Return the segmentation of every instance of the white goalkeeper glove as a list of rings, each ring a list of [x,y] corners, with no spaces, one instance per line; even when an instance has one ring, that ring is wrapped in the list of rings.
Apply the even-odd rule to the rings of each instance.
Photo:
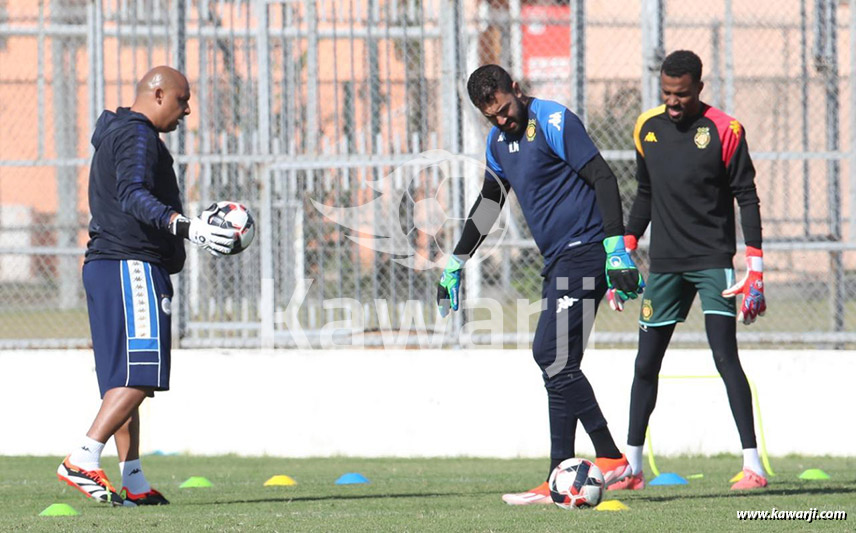
[[[237,231],[230,228],[224,228],[208,223],[212,215],[217,212],[217,207],[214,203],[198,217],[192,218],[179,214],[170,222],[169,230],[173,234],[187,239],[192,243],[206,250],[214,256],[220,256],[229,254],[234,246],[238,236]]]

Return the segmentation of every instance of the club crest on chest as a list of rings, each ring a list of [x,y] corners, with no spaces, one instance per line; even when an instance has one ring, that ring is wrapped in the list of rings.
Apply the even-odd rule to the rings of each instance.
[[[527,126],[526,131],[526,137],[527,141],[532,142],[535,138],[537,133],[536,120],[534,119],[530,119]]]
[[[699,149],[704,149],[709,145],[711,138],[709,127],[699,127],[694,137],[694,141],[696,145]]]

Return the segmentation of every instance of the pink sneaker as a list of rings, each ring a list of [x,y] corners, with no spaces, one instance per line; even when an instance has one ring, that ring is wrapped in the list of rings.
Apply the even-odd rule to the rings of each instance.
[[[607,490],[642,490],[645,486],[644,474],[641,471],[640,473],[631,475],[607,487]]]
[[[731,490],[747,490],[763,488],[767,487],[768,483],[766,478],[757,474],[751,470],[744,468],[743,471],[743,477],[731,486]]]
[[[548,484],[546,481],[539,486],[522,493],[510,493],[502,496],[502,500],[509,505],[553,504]]]
[[[603,458],[596,458],[595,463],[603,474],[605,487],[607,487],[628,477],[632,474],[632,469],[624,454],[619,459]]]

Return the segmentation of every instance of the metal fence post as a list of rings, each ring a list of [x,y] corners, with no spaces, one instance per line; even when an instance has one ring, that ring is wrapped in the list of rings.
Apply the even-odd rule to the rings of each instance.
[[[850,141],[849,152],[849,181],[850,197],[849,238],[851,242],[856,241],[856,205],[856,53],[852,53],[856,50],[856,0],[850,0],[849,10],[850,14],[848,30],[849,34],[850,63],[849,92],[849,135]]]
[[[822,0],[817,16],[821,21],[819,40],[818,68],[823,72],[825,85],[826,107],[826,150],[831,153],[837,153],[840,147],[840,137],[839,118],[840,114],[839,91],[840,78],[838,64],[837,39],[837,0]],[[842,254],[840,250],[830,252],[832,272],[830,302],[833,331],[842,331],[844,326],[844,302],[846,295],[844,284],[845,273]],[[827,167],[830,237],[833,242],[838,242],[842,239],[840,193],[840,162],[836,159],[832,159],[827,162]]]
[[[664,57],[663,18],[663,0],[642,0],[641,28],[642,38],[642,109],[649,109],[655,107],[660,102],[660,87],[659,72],[661,63]]]
[[[76,37],[59,38],[55,35],[51,39],[52,81],[55,150],[59,164],[56,168],[57,191],[56,230],[56,245],[62,248],[72,248],[76,246],[77,233],[80,225],[77,207],[78,190],[77,181],[77,168],[67,160],[77,157],[78,129],[77,125],[78,109],[76,104],[77,64],[76,57],[80,42]],[[58,257],[58,308],[65,310],[73,309],[79,305],[79,284],[78,257],[65,254]],[[51,0],[50,11],[52,23],[71,24],[75,22],[69,4],[63,0]]]
[[[460,20],[462,7],[459,0],[445,0],[440,14],[442,49],[442,95],[444,124],[444,148],[453,153],[460,153],[462,149],[461,124],[461,100],[458,89],[461,76],[461,31]],[[452,200],[454,217],[465,217],[463,202],[465,193],[460,185],[461,179],[452,179]],[[453,326],[451,334],[456,335],[463,323],[463,312],[452,313]],[[450,166],[450,178],[459,177],[457,162],[453,161]],[[459,238],[461,229],[456,227],[454,241]],[[458,343],[457,336],[453,342]]]
[[[177,0],[170,5],[171,39],[172,49],[169,50],[173,67],[186,75],[186,19],[185,0]],[[188,319],[184,304],[187,299],[188,288],[184,276],[174,274],[171,278],[173,286],[171,333],[172,343],[174,347],[180,346],[181,339],[184,334],[184,325]],[[182,126],[170,138],[172,155],[184,155],[186,151],[186,129]],[[186,179],[188,163],[180,163],[176,160],[174,164],[183,204],[187,203],[187,186]],[[103,48],[103,38],[100,44]]]
[[[572,0],[572,12],[571,53],[571,103],[573,110],[580,118],[582,122],[586,125],[586,68],[585,64],[586,56],[586,33],[585,0]]]
[[[724,40],[725,66],[725,92],[724,111],[729,114],[734,114],[734,80],[735,76],[734,69],[734,40],[733,35],[734,25],[734,21],[732,5],[732,0],[725,0],[725,19],[724,26],[725,36]]]
[[[275,293],[273,269],[273,243],[272,188],[273,173],[269,170],[267,161],[255,164],[255,177],[261,187],[259,226],[264,231],[259,231],[261,250],[260,257],[261,279],[259,300],[261,325],[260,340],[262,348],[269,349],[274,348],[274,325]],[[258,155],[269,155],[271,151],[270,121],[271,117],[269,56],[269,34],[268,5],[266,0],[257,0],[254,4],[257,22],[256,35],[256,59],[258,71],[258,98],[257,107],[259,144],[258,142]]]

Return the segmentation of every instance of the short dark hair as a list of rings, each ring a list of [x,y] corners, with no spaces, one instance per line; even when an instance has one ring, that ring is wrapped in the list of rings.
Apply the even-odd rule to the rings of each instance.
[[[492,103],[495,99],[495,93],[499,90],[509,93],[513,91],[512,86],[513,82],[511,77],[508,72],[498,65],[488,64],[480,67],[473,72],[470,76],[467,85],[468,94],[473,104],[480,109],[486,105]]]
[[[663,62],[661,68],[661,72],[670,77],[674,77],[679,78],[686,74],[690,75],[692,80],[696,83],[701,80],[702,72],[702,61],[694,52],[687,50],[678,50],[668,55]]]

